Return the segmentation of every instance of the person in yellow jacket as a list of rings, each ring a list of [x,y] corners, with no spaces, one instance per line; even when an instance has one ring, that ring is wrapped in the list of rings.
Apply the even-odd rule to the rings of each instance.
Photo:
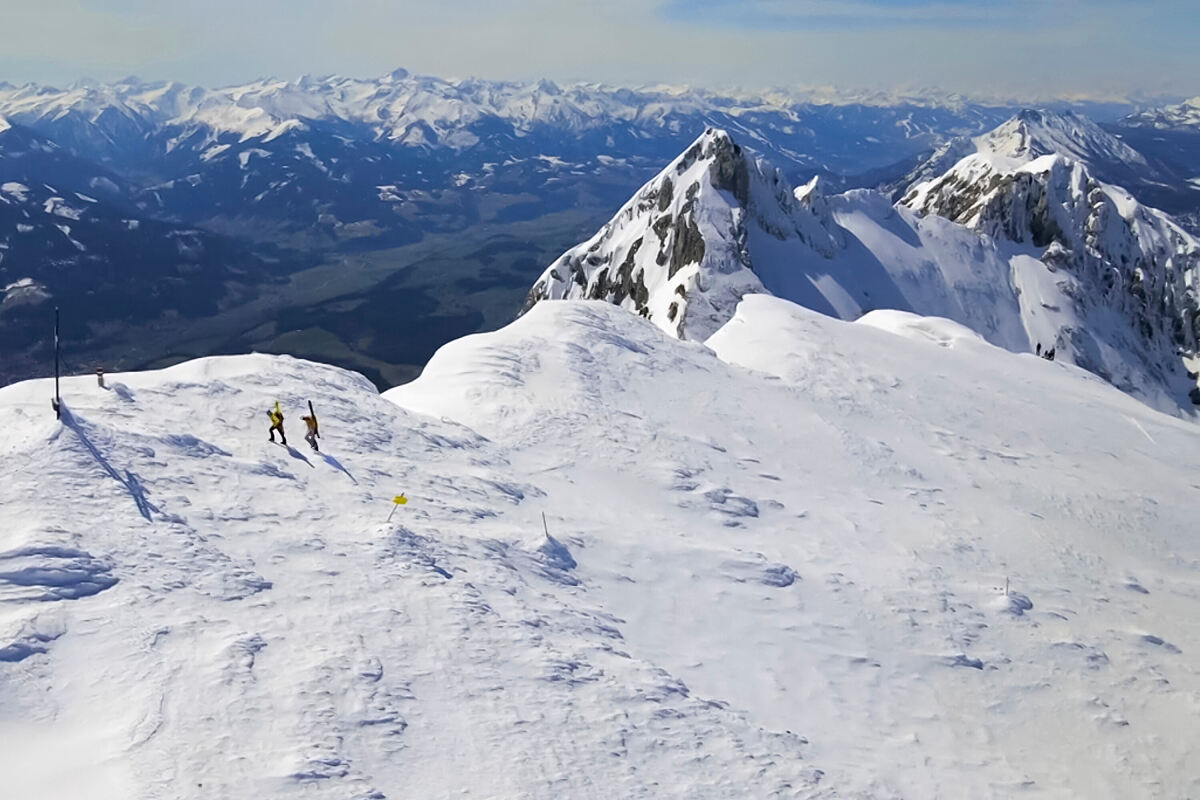
[[[319,451],[316,440],[319,436],[318,424],[314,412],[310,415],[302,416],[301,419],[306,423],[307,431],[305,439],[310,445],[313,451]]]
[[[284,416],[281,410],[279,402],[276,401],[274,408],[267,412],[271,425],[269,432],[270,441],[274,443],[274,432],[278,430],[283,445],[287,445],[286,437],[283,427]]]

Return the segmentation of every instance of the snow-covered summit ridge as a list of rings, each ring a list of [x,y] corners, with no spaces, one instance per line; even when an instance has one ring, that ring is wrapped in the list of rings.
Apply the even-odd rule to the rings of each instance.
[[[1190,384],[1178,355],[1195,352],[1200,334],[1200,246],[1165,214],[1141,205],[1121,189],[1094,180],[1084,165],[1057,154],[1037,155],[1072,130],[1091,130],[1077,121],[1038,113],[1022,116],[983,139],[989,150],[968,154],[939,176],[917,186],[895,207],[876,192],[859,190],[828,197],[817,181],[793,190],[780,173],[720,132],[710,130],[645,187],[599,232],[552,263],[530,291],[526,307],[547,299],[602,299],[633,311],[680,338],[701,339],[729,320],[740,296],[762,290],[843,319],[854,319],[874,309],[893,309],[955,320],[1004,348],[1025,353],[1043,347],[1161,408],[1190,409]]]
[[[509,328],[447,344],[417,382],[380,397],[361,376],[295,359],[263,355],[199,360],[156,372],[64,379],[65,425],[49,412],[50,380],[0,388],[0,675],[6,688],[0,759],[11,796],[126,800],[168,790],[183,800],[256,794],[278,798],[495,796],[620,797],[935,797],[948,786],[964,796],[1184,797],[1198,792],[1188,731],[1200,683],[1188,655],[1198,649],[1194,483],[1200,449],[1195,427],[1151,411],[1080,370],[961,338],[944,320],[891,319],[887,326],[842,322],[769,296],[749,295],[707,346],[677,340],[636,316],[602,302],[541,303]],[[280,400],[292,449],[267,443],[265,409]],[[298,440],[307,399],[321,419],[320,455]],[[409,497],[390,522],[391,497]]]
[[[512,460],[543,469],[550,496],[587,494],[588,530],[624,531],[626,546],[605,563],[618,583],[607,590],[627,638],[673,664],[693,692],[717,691],[757,721],[788,728],[800,707],[822,734],[807,732],[824,789],[839,795],[933,797],[943,785],[967,796],[1010,797],[1009,769],[1051,794],[1120,797],[1122,790],[1169,798],[1175,788],[1142,786],[1153,774],[1091,749],[1102,740],[1175,765],[1166,771],[1187,783],[1186,745],[1168,737],[1170,752],[1117,736],[1145,722],[1128,716],[1154,688],[1141,680],[1120,684],[1134,664],[1114,650],[1121,639],[1154,652],[1147,635],[1187,652],[1176,631],[1197,629],[1192,621],[1139,621],[1136,634],[1106,615],[1112,602],[1131,610],[1147,599],[1169,606],[1196,602],[1146,585],[1136,553],[1168,552],[1132,539],[1124,504],[1164,511],[1137,494],[1137,487],[1167,482],[1147,491],[1171,510],[1133,533],[1188,541],[1184,563],[1194,561],[1195,542],[1188,536],[1196,428],[1151,411],[1077,368],[996,349],[941,321],[909,318],[903,338],[866,322],[844,323],[766,295],[750,295],[707,345],[672,341],[635,316],[598,302],[540,303],[510,328],[449,343],[436,354],[418,381],[384,394],[407,408],[448,416],[517,451]],[[716,591],[684,551],[724,560],[727,546],[763,555],[730,560],[720,572],[754,569],[734,591]],[[911,758],[935,740],[981,771]],[[1007,596],[1003,574],[974,593],[967,574],[1019,571]],[[600,550],[590,544],[573,552],[585,574]],[[679,511],[709,515],[711,526],[674,523]],[[917,666],[952,641],[963,653],[932,659],[939,669]],[[1184,719],[1192,713],[1161,697],[1160,713]],[[1094,548],[1104,551],[1097,578],[1083,568]],[[891,612],[878,616],[867,598],[889,598]],[[812,578],[814,561],[833,561],[816,572],[839,575],[823,582]],[[743,607],[762,613],[750,628],[739,618]],[[1009,684],[1027,687],[1049,680],[1050,690],[1031,694]],[[1183,662],[1172,664],[1192,686],[1196,678]],[[866,783],[841,781],[845,773],[871,774]],[[1033,605],[1020,615],[1012,610],[1019,594]],[[1111,457],[1129,447],[1138,465]],[[1059,684],[1077,678],[1103,692]],[[1093,583],[1114,588],[1101,594],[1077,588]],[[925,613],[936,597],[947,601],[939,612]],[[951,701],[957,713],[928,713]],[[928,715],[915,728],[909,709]],[[1103,782],[1120,773],[1125,789]],[[1186,586],[1189,566],[1173,578]],[[1064,725],[1084,738],[1061,737]],[[1150,466],[1161,457],[1177,466]]]

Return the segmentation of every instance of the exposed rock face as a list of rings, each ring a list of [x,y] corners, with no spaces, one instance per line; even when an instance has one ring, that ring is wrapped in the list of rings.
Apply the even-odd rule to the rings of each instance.
[[[1063,273],[1060,282],[1082,312],[1104,307],[1129,320],[1149,350],[1194,352],[1200,339],[1200,314],[1197,294],[1200,287],[1200,245],[1166,215],[1138,203],[1123,190],[1095,180],[1085,165],[1052,154],[1017,165],[978,154],[964,159],[944,176],[914,188],[901,202],[923,214],[936,214],[972,228],[991,237],[1039,248],[1037,255],[1051,271]],[[1076,363],[1112,379],[1085,355],[1092,347],[1081,348]],[[1085,334],[1075,329],[1067,338],[1080,343]]]

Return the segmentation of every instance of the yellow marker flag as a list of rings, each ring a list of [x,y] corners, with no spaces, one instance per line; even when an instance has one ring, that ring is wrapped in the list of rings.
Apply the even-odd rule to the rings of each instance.
[[[388,522],[392,517],[396,509],[401,505],[407,504],[408,500],[403,493],[393,498],[393,510],[389,513]]]

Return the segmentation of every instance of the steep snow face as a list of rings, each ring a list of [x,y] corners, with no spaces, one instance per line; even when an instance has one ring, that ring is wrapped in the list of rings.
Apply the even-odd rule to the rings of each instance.
[[[512,470],[534,472],[558,524],[572,531],[577,574],[588,596],[618,618],[625,648],[662,666],[696,697],[718,698],[759,727],[803,735],[827,797],[1010,797],[1018,791],[1063,797],[1186,796],[1196,790],[1187,741],[1172,730],[1192,727],[1199,676],[1186,655],[1200,640],[1194,577],[1200,555],[1194,535],[1198,432],[1194,426],[1154,412],[1072,365],[1004,352],[945,321],[874,313],[859,323],[843,323],[772,297],[750,295],[705,348],[663,336],[649,323],[603,303],[540,303],[510,328],[453,342],[438,352],[418,381],[384,394],[410,410],[450,417],[509,450]]]
[[[640,190],[595,236],[559,257],[537,281],[527,297],[526,310],[542,300],[599,299],[627,308],[681,338],[704,339],[729,319],[743,294],[774,288],[772,264],[757,263],[790,246],[806,247],[831,256],[836,245],[829,230],[812,210],[815,186],[798,198],[780,172],[735,144],[726,132],[709,129],[675,161]]]
[[[1026,247],[1032,257],[1014,277],[1023,304],[1035,315],[1039,306],[1055,314],[1051,341],[1043,341],[1063,356],[1130,392],[1145,394],[1157,383],[1173,395],[1189,390],[1180,368],[1179,353],[1195,353],[1200,331],[1200,244],[1163,213],[1141,205],[1122,189],[1096,181],[1084,164],[1054,154],[1025,161],[1017,148],[1005,155],[978,153],[964,158],[943,176],[914,187],[900,202],[922,214],[942,216],[998,240]]]

